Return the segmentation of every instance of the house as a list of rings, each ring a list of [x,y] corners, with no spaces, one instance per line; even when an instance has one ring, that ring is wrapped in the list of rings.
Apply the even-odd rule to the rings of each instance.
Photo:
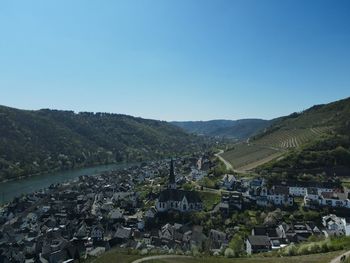
[[[269,199],[268,201],[267,196],[257,196],[255,199],[257,205],[260,206],[268,206],[269,204]]]
[[[316,188],[316,191],[320,194],[323,192],[332,192],[334,188],[337,188],[337,184],[333,182],[305,182],[289,180],[288,181],[284,181],[276,182],[275,185],[287,186],[289,189],[289,194],[295,197],[304,197],[307,193],[308,188]]]
[[[222,183],[222,187],[228,190],[232,190],[236,181],[237,181],[234,175],[230,174],[226,174],[223,176]]]
[[[227,235],[223,232],[213,229],[211,229],[209,233],[209,240],[210,248],[213,249],[221,249],[222,247],[226,247],[228,244],[228,240]]]
[[[326,230],[329,235],[343,235],[350,236],[350,225],[346,220],[345,218],[337,217],[336,215],[332,214],[325,216],[322,217],[322,223],[325,228],[326,226]]]
[[[319,198],[320,205],[325,206],[329,206],[337,208],[350,208],[350,200],[348,199],[348,195],[345,191],[344,193],[339,192],[324,192],[320,194],[320,200]]]
[[[119,220],[123,218],[123,211],[119,208],[115,209],[113,209],[108,213],[108,217],[112,220]]]
[[[320,230],[314,225],[298,222],[297,223],[291,224],[281,223],[276,229],[276,230],[278,234],[281,239],[285,239],[288,243],[292,242],[296,243],[300,242],[305,241],[312,235],[317,235],[321,234]]]
[[[289,188],[286,186],[274,186],[271,190],[269,194],[268,193],[267,198],[271,204],[278,206],[293,206],[294,202],[294,198],[289,193]]]
[[[299,186],[289,186],[289,194],[293,196],[300,197],[304,197],[306,195],[307,191],[307,187]]]
[[[272,245],[269,238],[267,236],[263,235],[250,235],[246,240],[246,251],[248,255],[250,255],[254,253],[267,252],[271,250],[272,249]]]
[[[203,244],[207,238],[204,234],[203,232],[203,228],[204,227],[196,225],[198,226],[193,226],[191,230],[186,231],[183,235],[183,241],[187,243],[188,243],[189,247],[188,247],[189,249],[194,246],[198,247],[202,247]]]
[[[316,188],[309,188],[308,187],[306,196],[304,198],[304,203],[306,207],[317,208],[315,207],[322,206],[326,206],[336,208],[345,208],[350,209],[350,205],[349,194],[348,190],[344,191],[345,192],[336,191],[328,192],[330,191],[325,192],[321,192]]]
[[[241,210],[243,204],[242,193],[238,192],[232,192],[228,193],[222,193],[222,196],[220,206],[220,211],[227,215],[231,213],[234,210]]]
[[[202,210],[202,202],[197,192],[193,191],[189,191],[176,189],[175,177],[173,164],[173,160],[171,160],[170,169],[169,181],[167,189],[163,190],[160,194],[158,199],[156,201],[156,208],[158,212],[165,212],[170,210],[174,210],[182,212],[198,211]]]
[[[168,223],[166,225],[162,226],[162,227],[159,232],[159,237],[165,239],[171,240],[175,238],[175,234],[178,230],[180,228],[177,228],[174,226]]]
[[[94,226],[92,227],[90,235],[93,240],[95,241],[99,241],[103,240],[104,234],[104,230],[102,226],[98,225],[99,226]]]
[[[156,207],[152,207],[145,212],[145,217],[147,220],[151,220],[156,216],[157,212],[158,211],[154,208]]]
[[[113,236],[113,237],[110,242],[111,242],[111,246],[117,244],[123,243],[129,240],[131,236],[132,231],[131,228],[128,228],[120,226],[117,230]]]

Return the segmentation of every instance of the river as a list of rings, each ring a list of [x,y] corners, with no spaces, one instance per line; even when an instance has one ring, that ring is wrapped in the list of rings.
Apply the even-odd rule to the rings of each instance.
[[[53,184],[60,183],[74,179],[82,175],[93,175],[108,171],[114,170],[118,170],[132,166],[138,163],[124,163],[122,164],[117,164],[103,165],[87,168],[76,169],[72,170],[57,172],[41,174],[17,180],[0,183],[0,204],[2,204],[12,200],[13,198],[45,188]]]

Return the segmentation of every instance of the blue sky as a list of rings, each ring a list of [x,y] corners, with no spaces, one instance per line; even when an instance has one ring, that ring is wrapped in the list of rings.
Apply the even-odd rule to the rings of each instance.
[[[296,0],[273,1],[265,0],[223,0],[213,1],[198,0],[90,1],[86,0],[28,1],[0,0],[0,104],[25,109],[53,108],[80,111],[111,112],[164,120],[189,120],[232,119],[255,117],[268,119],[305,109],[315,104],[325,103],[350,96],[350,1]]]

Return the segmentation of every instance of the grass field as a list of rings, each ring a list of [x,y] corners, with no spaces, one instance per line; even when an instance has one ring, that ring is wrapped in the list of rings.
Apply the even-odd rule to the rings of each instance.
[[[144,262],[151,263],[181,263],[179,262],[188,263],[295,263],[293,262],[302,263],[328,263],[332,259],[343,253],[343,251],[336,251],[327,253],[317,254],[301,256],[287,257],[259,257],[259,256],[248,258],[235,258],[213,257],[207,256],[209,257],[183,258],[175,258],[155,260],[149,260]],[[130,263],[137,259],[142,258],[142,256],[136,255],[129,255],[124,252],[120,252],[120,250],[115,250],[115,249],[108,252],[97,258],[91,259],[84,261],[84,263],[114,263],[112,262],[121,263]]]
[[[203,202],[203,206],[205,211],[209,211],[213,209],[215,205],[217,205],[221,200],[221,195],[220,195],[216,193],[203,192],[199,192],[199,194]]]
[[[129,263],[133,262],[133,261],[143,257],[143,256],[138,255],[134,255],[128,254],[126,250],[124,249],[120,249],[116,248],[110,250],[98,257],[91,257],[83,261],[85,263],[114,263],[112,262],[121,263]]]
[[[263,257],[241,258],[221,258],[211,257],[193,258],[169,259],[155,260],[147,261],[147,263],[206,263],[296,263],[294,262],[301,263],[329,263],[331,259],[335,258],[343,252],[337,251],[339,252],[332,252],[321,254],[307,255],[303,256],[287,257]]]

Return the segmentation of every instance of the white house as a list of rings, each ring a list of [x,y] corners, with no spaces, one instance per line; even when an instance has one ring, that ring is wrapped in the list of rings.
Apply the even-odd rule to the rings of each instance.
[[[307,194],[307,187],[297,186],[289,186],[289,193],[290,195],[299,197],[304,196]]]
[[[345,218],[337,217],[336,215],[332,214],[325,216],[322,217],[322,223],[326,228],[328,230],[336,232],[341,233],[347,236],[350,236],[350,224],[346,222],[346,220]]]
[[[289,193],[289,187],[285,186],[274,186],[271,190],[269,194],[267,196],[267,200],[268,198],[269,202],[275,205],[292,206],[294,203],[294,199]]]
[[[308,189],[310,187],[297,185],[289,185],[289,194],[293,196],[303,197],[307,195]],[[313,187],[311,188],[315,188],[315,190],[319,195],[324,192],[332,192],[333,190],[332,188],[328,188],[323,186],[316,186],[318,187]]]
[[[312,205],[327,206],[337,208],[346,208],[350,209],[350,201],[348,197],[348,192],[322,192],[320,195],[316,188],[308,188],[307,194],[304,198],[305,206],[314,206]]]

